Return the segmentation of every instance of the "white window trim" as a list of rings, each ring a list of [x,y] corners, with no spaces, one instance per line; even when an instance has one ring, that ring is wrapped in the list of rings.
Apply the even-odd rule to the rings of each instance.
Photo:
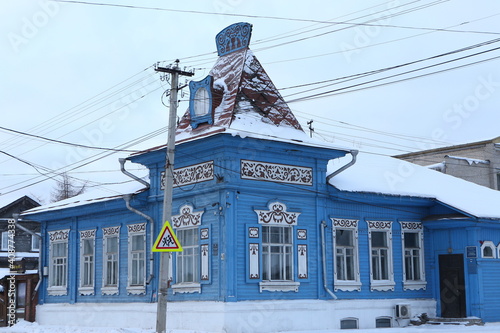
[[[358,226],[359,220],[351,219],[345,219],[331,218],[332,222],[333,247],[334,277],[334,291],[360,291],[362,284],[360,279],[359,258]],[[337,265],[336,244],[336,229],[352,230],[354,237],[353,243],[355,260],[354,259],[355,280],[341,280],[337,279],[337,274],[336,269]]]
[[[288,281],[261,281],[263,282],[259,282],[260,292],[266,291],[275,292],[290,292],[288,291],[298,292],[299,290],[300,282]]]
[[[104,295],[119,295],[120,269],[120,226],[115,227],[109,227],[103,228],[103,255],[102,264],[102,284],[101,293]],[[107,251],[106,253],[107,245],[107,240],[114,237],[118,238],[117,239],[117,245],[118,249],[117,254],[118,269],[117,274],[117,286],[106,286],[107,268]]]
[[[426,283],[425,264],[424,241],[423,225],[422,222],[405,222],[400,222],[401,226],[402,259],[403,279],[403,290],[417,290],[426,289],[427,281]],[[405,233],[418,233],[419,244],[420,246],[420,262],[421,280],[407,280],[406,277],[405,254],[405,247],[404,243],[405,239],[404,237]]]
[[[497,248],[492,241],[484,241],[482,245],[481,246],[481,258],[493,259],[497,258]],[[486,248],[488,247],[490,248],[492,252],[492,256],[484,256],[484,249]]]
[[[79,286],[78,291],[80,295],[94,295],[95,291],[95,270],[96,266],[95,264],[96,260],[95,255],[95,241],[96,229],[90,230],[80,231],[80,250],[79,254],[80,262],[80,267]],[[85,264],[84,259],[84,240],[91,240],[92,244],[93,244],[92,249],[92,274],[93,272],[92,281],[92,285],[88,286],[83,286],[84,276],[84,268]]]
[[[127,290],[128,294],[137,295],[146,294],[146,284],[147,259],[147,255],[148,251],[146,251],[147,246],[146,239],[146,223],[138,223],[140,224],[127,225],[128,233],[128,265]],[[131,254],[132,250],[131,236],[142,235],[145,243],[144,254],[144,275],[143,279],[144,283],[141,285],[131,285],[132,277],[132,258]]]
[[[69,247],[69,233],[70,229],[61,230],[53,231],[48,232],[49,238],[49,276],[48,281],[49,287],[47,288],[47,292],[49,296],[62,296],[67,295],[68,274],[69,260]],[[65,255],[66,261],[66,270],[65,285],[59,286],[52,286],[53,279],[54,277],[52,273],[53,269],[53,251],[52,253],[53,245],[57,243],[66,243],[66,251]]]
[[[40,246],[38,248],[36,248],[34,247],[35,241],[37,241],[39,242],[39,246],[41,244],[40,233],[36,233],[36,235],[31,235],[31,251],[35,252],[39,252],[40,250]]]
[[[392,221],[373,221],[369,220],[371,221],[366,221],[368,225],[368,237],[369,253],[370,275],[370,287],[371,291],[377,290],[378,291],[394,291],[395,285],[394,277],[393,258],[392,225]],[[373,231],[382,232],[386,233],[388,249],[388,279],[384,280],[374,280],[373,278],[372,255],[371,235]]]
[[[8,235],[8,231],[5,231],[1,233],[1,251],[8,251],[8,239],[9,239]]]
[[[500,242],[497,247],[497,258],[500,258]]]
[[[289,212],[286,204],[278,201],[273,201],[268,204],[268,210],[254,210],[258,217],[258,223],[263,226],[276,226],[290,228],[292,233],[291,240],[292,271],[291,276],[292,280],[288,281],[263,281],[259,282],[260,292],[264,291],[277,292],[286,292],[291,291],[298,292],[300,284],[300,282],[295,281],[296,261],[296,253],[293,249],[295,248],[295,236],[295,228],[298,224],[298,219],[301,213],[297,212]],[[262,262],[262,251],[260,251],[258,260]],[[261,246],[263,246],[263,242],[261,242]],[[263,274],[261,271],[261,277]]]

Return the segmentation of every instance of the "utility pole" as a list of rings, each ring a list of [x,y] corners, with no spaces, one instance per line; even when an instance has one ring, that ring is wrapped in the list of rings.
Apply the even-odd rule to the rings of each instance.
[[[162,67],[156,66],[155,70],[159,72],[163,72],[171,74],[170,104],[169,117],[167,147],[166,161],[165,168],[165,181],[163,207],[163,224],[166,221],[171,221],[172,212],[174,159],[175,151],[175,138],[178,96],[178,81],[179,75],[188,76],[194,76],[192,72],[181,71],[178,66],[179,60],[176,60],[175,64],[171,67]],[[169,281],[169,269],[170,253],[160,252],[160,268],[158,280],[158,297],[157,310],[156,333],[166,333],[167,307],[167,296]]]

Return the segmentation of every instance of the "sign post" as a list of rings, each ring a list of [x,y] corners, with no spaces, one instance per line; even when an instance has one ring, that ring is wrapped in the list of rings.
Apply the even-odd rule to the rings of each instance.
[[[152,248],[152,252],[179,252],[183,250],[181,245],[176,236],[169,222],[167,220],[163,226]]]

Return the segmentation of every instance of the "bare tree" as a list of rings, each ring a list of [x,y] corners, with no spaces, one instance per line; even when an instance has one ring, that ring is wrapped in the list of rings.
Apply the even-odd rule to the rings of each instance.
[[[70,176],[69,177],[67,173],[63,173],[59,176],[61,176],[61,180],[57,180],[56,186],[53,192],[51,193],[52,197],[52,202],[54,202],[73,197],[81,194],[85,191],[86,187],[86,183],[81,186],[76,186]]]

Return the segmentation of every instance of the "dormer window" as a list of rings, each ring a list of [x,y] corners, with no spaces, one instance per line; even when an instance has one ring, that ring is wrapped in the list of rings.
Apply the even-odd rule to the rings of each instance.
[[[211,88],[212,84],[212,76],[209,75],[204,79],[200,81],[191,81],[189,85],[190,89],[190,104],[189,106],[191,118],[191,126],[193,129],[197,128],[200,124],[204,123],[213,124],[212,108],[212,92]]]

